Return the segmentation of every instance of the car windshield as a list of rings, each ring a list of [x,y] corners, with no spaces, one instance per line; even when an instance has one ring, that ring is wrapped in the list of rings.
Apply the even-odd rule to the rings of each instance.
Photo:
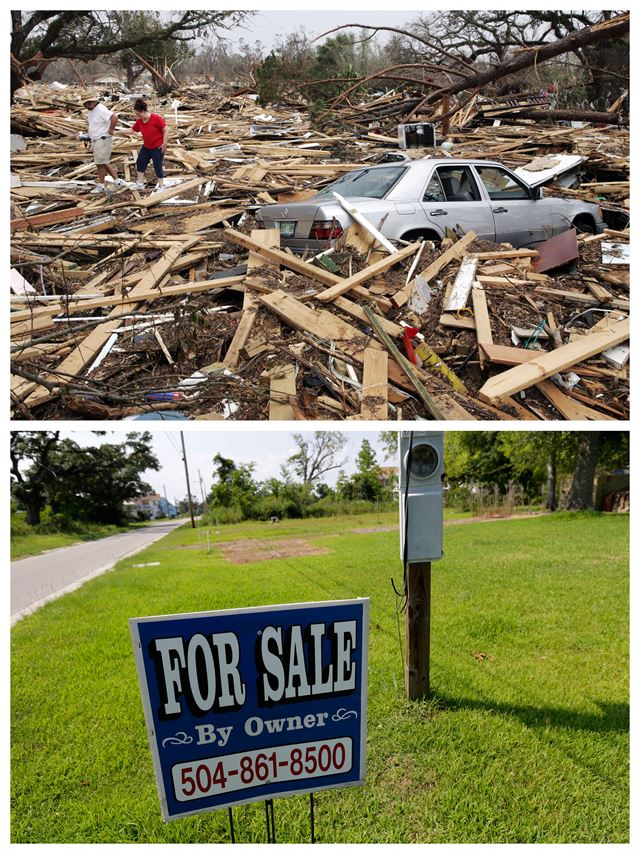
[[[390,166],[386,167],[363,169],[345,174],[340,178],[320,191],[314,198],[319,199],[331,198],[334,190],[344,197],[366,197],[382,199],[394,185],[405,170],[405,166]]]

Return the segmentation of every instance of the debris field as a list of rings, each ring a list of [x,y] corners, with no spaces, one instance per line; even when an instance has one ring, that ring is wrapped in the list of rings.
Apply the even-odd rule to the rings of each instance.
[[[603,234],[564,233],[533,250],[479,241],[472,232],[448,237],[438,246],[422,240],[385,249],[363,225],[355,223],[321,254],[298,256],[280,247],[279,232],[258,228],[253,215],[259,205],[307,199],[343,173],[398,152],[397,141],[384,126],[369,130],[378,105],[371,97],[357,110],[350,104],[341,107],[342,127],[323,133],[311,127],[301,106],[260,107],[252,94],[233,94],[204,83],[185,87],[151,108],[162,114],[172,130],[165,158],[166,187],[139,191],[124,186],[96,195],[92,152],[77,137],[87,126],[74,86],[61,90],[40,83],[22,89],[12,109],[11,204],[11,412],[15,419],[124,419],[154,413],[194,419],[280,419],[626,420],[629,416],[629,141],[626,129],[601,125],[561,126],[509,116],[509,107],[488,109],[478,100],[450,119],[450,157],[494,159],[514,169],[538,161],[541,172],[563,155],[580,155],[578,178],[545,184],[545,193],[600,202],[608,225]],[[112,164],[126,181],[134,179],[138,141],[116,134]],[[106,102],[128,124],[134,119],[131,97]]]

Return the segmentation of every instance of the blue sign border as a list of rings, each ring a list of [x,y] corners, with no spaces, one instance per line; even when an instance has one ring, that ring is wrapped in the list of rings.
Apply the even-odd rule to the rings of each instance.
[[[167,821],[247,803],[326,789],[360,785],[365,783],[368,670],[369,598],[288,604],[146,617],[129,619],[129,623],[149,740],[163,819]],[[150,639],[166,636],[158,628],[164,624],[190,621],[195,624],[184,634],[191,636],[197,631],[196,624],[213,620],[217,623],[216,630],[225,631],[239,624],[238,617],[255,618],[283,615],[283,625],[295,623],[295,612],[300,612],[304,625],[313,622],[313,610],[318,610],[318,620],[341,619],[345,612],[352,614],[358,620],[358,669],[355,693],[351,696],[359,705],[358,721],[346,719],[327,728],[326,739],[342,736],[351,739],[353,746],[353,766],[345,780],[324,784],[322,776],[281,783],[281,789],[276,789],[277,783],[261,786],[258,795],[251,788],[179,803],[171,781],[171,767],[180,762],[198,762],[212,757],[198,756],[185,754],[185,746],[193,742],[178,722],[168,721],[174,740],[168,737],[167,723],[158,718],[159,699],[157,673],[143,644],[148,645]],[[302,701],[277,703],[266,711],[273,714],[303,716],[340,701],[340,695],[331,694],[326,698],[317,697]],[[270,745],[261,740],[252,746],[245,735],[241,751],[269,750],[273,747],[318,740],[318,732],[303,729],[296,733],[273,738]],[[242,708],[222,715],[225,723],[231,721],[236,725],[239,714],[246,715],[257,708],[249,704],[247,709]],[[220,759],[239,750],[228,745],[220,755]],[[216,722],[211,715],[201,718],[204,723]],[[181,742],[176,736],[182,735],[190,740]],[[169,631],[174,635],[179,627],[173,626]],[[330,719],[340,721],[339,716]]]

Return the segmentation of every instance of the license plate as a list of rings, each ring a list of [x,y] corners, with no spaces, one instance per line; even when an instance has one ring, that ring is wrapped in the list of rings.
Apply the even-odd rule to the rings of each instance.
[[[277,224],[279,228],[281,237],[293,237],[295,232],[296,225],[296,221],[279,221]]]

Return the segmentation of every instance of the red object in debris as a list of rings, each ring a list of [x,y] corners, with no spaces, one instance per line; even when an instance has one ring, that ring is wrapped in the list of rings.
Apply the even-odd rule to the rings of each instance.
[[[576,228],[572,228],[553,237],[537,246],[538,257],[533,260],[532,267],[534,272],[541,273],[561,266],[578,258],[579,253]]]
[[[404,326],[404,334],[403,341],[407,357],[412,364],[417,364],[417,358],[413,347],[410,340],[418,334],[419,329],[411,326]]]
[[[341,224],[334,221],[313,221],[311,228],[309,238],[317,240],[326,240],[338,238],[344,232]]]

